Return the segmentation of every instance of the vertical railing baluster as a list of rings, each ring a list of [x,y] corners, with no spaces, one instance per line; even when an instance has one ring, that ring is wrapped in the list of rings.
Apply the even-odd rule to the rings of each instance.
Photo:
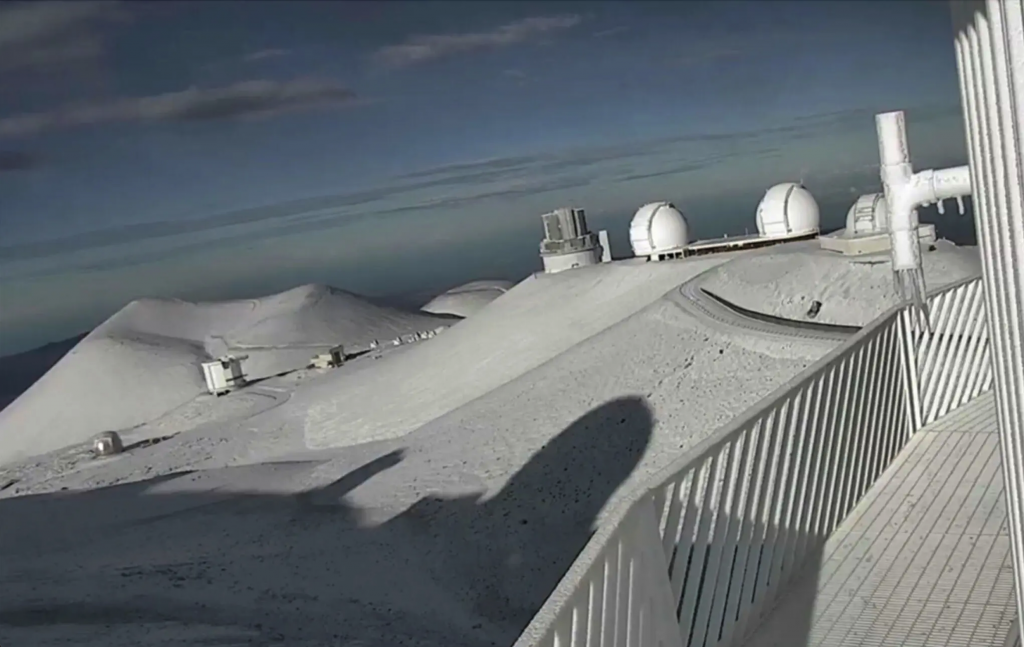
[[[822,456],[813,473],[813,489],[808,500],[810,514],[805,533],[805,541],[809,544],[817,542],[820,535],[820,525],[823,517],[824,501],[827,494],[827,479],[830,472],[836,442],[833,403],[837,401],[835,394],[836,375],[839,368],[833,364],[822,378],[822,389],[824,400],[821,411],[819,432],[822,437]],[[805,548],[801,548],[798,553],[803,555]]]
[[[790,458],[793,451],[793,442],[791,426],[796,414],[795,394],[784,404],[784,412],[779,421],[778,426],[779,431],[777,451],[773,453],[774,472],[769,490],[771,494],[765,514],[765,540],[758,568],[757,579],[754,590],[755,599],[760,599],[760,592],[768,586],[772,560],[778,539],[779,519],[785,504],[785,490],[790,467]]]
[[[708,554],[703,585],[700,590],[700,594],[693,633],[689,644],[693,647],[703,647],[707,638],[709,623],[723,557],[724,544],[728,541],[724,536],[731,523],[733,498],[737,496],[736,485],[743,455],[743,436],[739,435],[730,445],[725,468],[722,472],[725,478],[715,503],[716,514],[709,541]],[[718,633],[717,627],[714,633]]]
[[[898,328],[900,343],[900,368],[905,389],[904,402],[910,435],[914,433],[921,427],[921,409],[920,386],[918,378],[919,371],[918,367],[916,339],[917,335],[914,330],[913,313],[910,309],[903,309],[898,316]]]
[[[667,562],[671,570],[674,556],[679,542],[681,529],[680,524],[687,500],[683,492],[684,483],[692,473],[688,473],[680,478],[675,479],[672,485],[662,542]]]
[[[707,470],[712,459],[707,457],[692,468],[691,485],[687,500],[687,507],[678,542],[670,565],[671,581],[673,597],[678,607],[684,586],[691,572],[691,558],[694,541],[693,536],[700,513],[699,507],[703,499],[704,490],[707,485]]]
[[[860,396],[859,389],[864,380],[864,348],[862,345],[852,357],[853,367],[850,373],[850,381],[844,397],[843,410],[840,414],[840,428],[843,434],[843,453],[844,459],[839,465],[839,469],[836,475],[837,483],[835,507],[833,509],[833,516],[828,523],[828,528],[834,528],[839,525],[849,511],[847,494],[849,490],[847,484],[853,464],[857,461],[856,449],[859,438],[857,437],[854,416],[857,406],[857,402]]]
[[[952,400],[951,385],[956,382],[949,378],[963,370],[962,361],[960,354],[962,338],[960,331],[970,303],[970,293],[961,286],[954,291],[963,297],[953,301],[957,311],[950,314],[950,328],[945,333],[936,370],[938,374],[933,383],[934,392],[930,409],[929,421],[933,421],[942,415],[948,410]]]
[[[708,468],[708,484],[704,492],[697,532],[694,538],[687,581],[682,597],[682,604],[679,615],[681,635],[688,641],[694,630],[698,605],[700,601],[698,593],[701,588],[709,546],[710,532],[715,515],[714,503],[717,492],[721,486],[720,481],[724,463],[723,452],[714,453]]]
[[[713,592],[714,600],[709,621],[709,629],[708,644],[716,644],[722,640],[722,630],[732,598],[732,592],[742,580],[742,574],[736,572],[740,564],[741,529],[748,523],[744,513],[750,493],[749,483],[746,477],[753,473],[758,452],[756,431],[758,427],[752,426],[746,435],[742,436],[742,457],[735,479],[736,488],[729,505],[729,523],[722,541],[723,559],[723,568],[727,569],[724,577],[720,576]]]
[[[761,539],[756,535],[759,529],[757,513],[762,491],[760,485],[764,480],[767,469],[767,457],[770,451],[771,433],[771,426],[774,416],[774,411],[760,418],[749,433],[757,435],[751,442],[756,449],[746,485],[747,494],[741,518],[742,524],[736,554],[736,566],[734,580],[731,584],[725,611],[726,628],[723,633],[721,642],[726,645],[730,642],[741,616],[746,608],[743,592],[752,586],[753,576],[750,564],[753,553],[752,546],[759,545]]]
[[[881,334],[881,346],[879,351],[884,359],[881,368],[875,378],[876,387],[870,409],[871,413],[869,423],[873,439],[868,458],[869,469],[861,485],[862,494],[868,490],[888,465],[886,450],[890,436],[888,424],[888,406],[891,400],[893,374],[897,373],[897,348],[895,330],[889,327]]]
[[[831,390],[833,398],[834,407],[830,413],[830,423],[833,451],[825,478],[825,495],[823,499],[820,520],[816,527],[815,535],[822,536],[830,534],[832,529],[831,521],[834,516],[835,501],[838,484],[837,474],[841,471],[839,467],[845,458],[844,452],[845,444],[845,438],[842,426],[842,412],[847,396],[846,392],[848,387],[849,375],[852,370],[851,361],[848,355],[841,361],[836,369],[837,375]]]
[[[882,385],[884,372],[889,359],[886,353],[886,340],[885,331],[881,331],[868,343],[872,358],[868,384],[865,396],[865,403],[860,425],[865,442],[854,480],[853,491],[853,498],[855,502],[860,500],[869,485],[875,480],[874,467],[874,459],[878,441],[878,430],[876,426],[878,414],[878,395]]]
[[[787,478],[783,489],[784,501],[776,525],[776,545],[769,568],[768,584],[778,586],[787,549],[791,541],[795,514],[798,506],[797,495],[803,467],[808,451],[809,436],[807,426],[807,417],[811,401],[811,390],[809,385],[798,391],[794,400],[794,411],[789,427],[789,434],[791,438],[791,445]]]
[[[805,457],[798,471],[798,489],[796,493],[795,516],[790,523],[787,544],[782,561],[783,577],[780,581],[780,587],[784,586],[800,571],[799,566],[803,561],[803,552],[806,541],[810,516],[810,505],[814,495],[814,476],[820,464],[821,455],[824,451],[824,438],[823,427],[820,423],[820,408],[826,376],[822,374],[808,385],[802,427],[804,431],[803,437],[806,444]]]

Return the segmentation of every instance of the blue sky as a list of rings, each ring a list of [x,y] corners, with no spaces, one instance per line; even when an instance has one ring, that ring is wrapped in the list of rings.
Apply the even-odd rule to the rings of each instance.
[[[424,291],[483,276],[514,278],[535,268],[540,213],[562,205],[581,206],[623,246],[630,213],[643,202],[667,198],[682,206],[701,235],[740,231],[751,225],[758,196],[773,182],[803,179],[833,221],[860,192],[878,189],[874,113],[906,109],[916,166],[963,163],[965,156],[948,6],[930,2],[566,2],[425,2],[0,3],[0,195],[0,355],[85,330],[140,295],[203,298],[249,296],[314,281],[375,295]]]

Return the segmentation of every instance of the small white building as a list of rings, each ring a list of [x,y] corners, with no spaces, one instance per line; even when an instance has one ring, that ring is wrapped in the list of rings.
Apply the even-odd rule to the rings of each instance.
[[[658,201],[642,205],[633,217],[630,226],[630,244],[635,256],[657,261],[683,257],[689,242],[689,227],[684,214],[671,203],[666,201]]]
[[[328,351],[314,356],[311,363],[314,368],[324,369],[337,367],[343,365],[346,357],[343,345],[339,345],[332,348]]]
[[[796,239],[813,238],[819,233],[820,223],[819,206],[811,193],[799,183],[787,182],[769,188],[757,207],[756,224],[760,238],[785,239]]]
[[[599,244],[601,249],[601,263],[607,263],[612,261],[612,255],[608,231],[606,230],[600,230],[598,233]]]
[[[545,233],[545,238],[540,244],[540,253],[545,273],[556,273],[570,269],[598,264],[601,260],[601,248],[597,236],[588,230],[584,210],[574,208],[561,208],[542,216]]]
[[[207,387],[210,393],[218,396],[240,387],[247,383],[242,367],[242,361],[249,357],[244,356],[225,355],[215,360],[202,363],[202,368]]]
[[[860,196],[848,210],[845,228],[820,237],[819,241],[822,249],[852,256],[887,253],[891,248],[889,233],[888,208],[883,193],[873,193]],[[936,240],[936,230],[934,224],[920,224],[918,228],[918,237],[921,244],[928,245],[934,244]]]

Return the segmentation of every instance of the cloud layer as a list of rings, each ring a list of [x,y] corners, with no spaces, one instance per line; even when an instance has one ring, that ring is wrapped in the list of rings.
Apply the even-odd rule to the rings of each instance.
[[[21,115],[0,119],[0,137],[20,137],[57,129],[116,122],[189,122],[221,120],[246,117],[264,117],[284,112],[351,103],[358,98],[352,90],[332,80],[298,79],[284,82],[261,80],[242,82],[220,88],[206,89],[190,88],[186,90],[147,97],[118,99],[104,103],[71,105],[55,110]]]
[[[575,14],[531,17],[505,24],[489,31],[456,33],[412,36],[403,43],[385,47],[377,51],[373,57],[374,62],[385,67],[404,67],[423,63],[461,53],[509,46],[536,38],[549,33],[566,30],[580,24],[582,16]]]
[[[100,29],[103,24],[126,17],[118,2],[82,1],[78,2],[16,2],[0,8],[0,71],[38,68],[98,58],[102,52]]]

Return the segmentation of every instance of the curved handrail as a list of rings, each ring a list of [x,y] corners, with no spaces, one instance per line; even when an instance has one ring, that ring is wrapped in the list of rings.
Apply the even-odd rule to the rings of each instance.
[[[747,318],[766,323],[793,328],[810,330],[822,332],[831,332],[847,334],[852,336],[861,330],[862,326],[856,326],[840,324],[833,324],[811,321],[796,320],[767,314],[746,308],[730,301],[704,288],[698,288],[702,293],[727,308]]]

